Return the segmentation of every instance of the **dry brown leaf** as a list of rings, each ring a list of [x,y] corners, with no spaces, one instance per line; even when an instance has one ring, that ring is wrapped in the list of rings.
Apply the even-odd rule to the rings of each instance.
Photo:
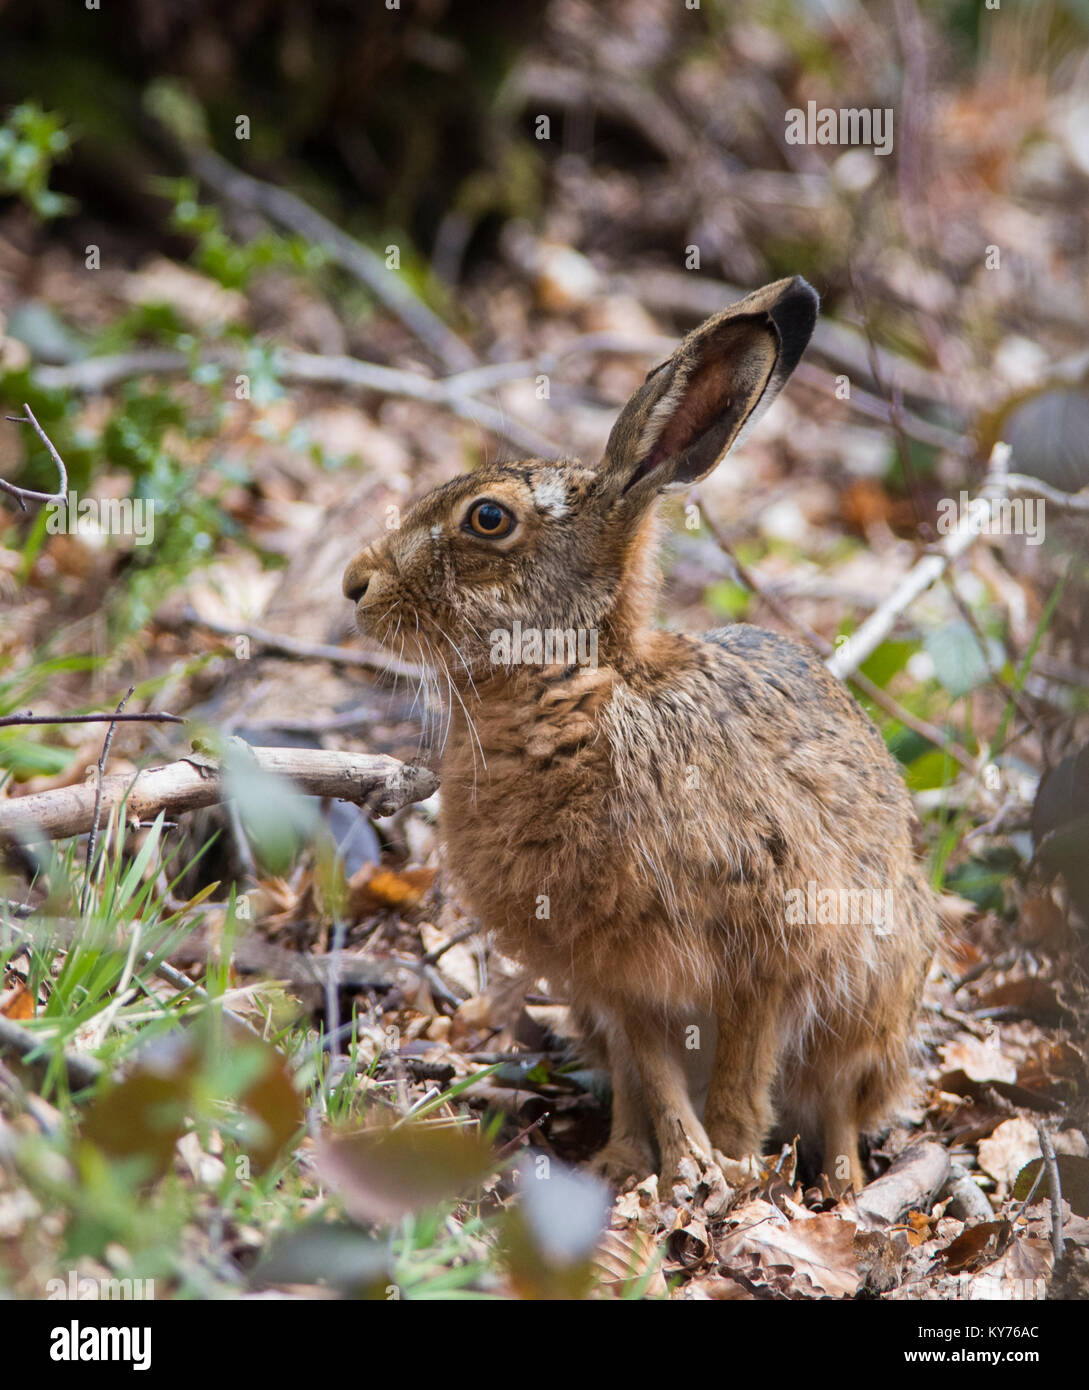
[[[944,1089],[957,1091],[958,1087],[954,1083],[958,1078],[958,1073],[962,1073],[970,1082],[983,1083],[999,1081],[1013,1083],[1017,1075],[1015,1064],[999,1050],[997,1043],[967,1037],[942,1046],[939,1050],[945,1064],[945,1071],[940,1082]]]
[[[1007,1186],[1012,1184],[1023,1167],[1041,1154],[1039,1142],[1035,1125],[1025,1118],[1017,1117],[1004,1122],[997,1127],[989,1138],[981,1140],[978,1146],[979,1164],[982,1169]]]
[[[965,1282],[962,1297],[972,1300],[1031,1301],[1045,1299],[1054,1259],[1050,1244],[1043,1239],[1019,1238],[1013,1241],[1003,1255],[990,1263]]]
[[[429,868],[407,869],[396,872],[369,864],[359,870],[349,882],[349,914],[357,918],[371,912],[391,907],[403,909],[415,907],[422,901],[435,879],[437,871]]]
[[[719,1251],[720,1262],[725,1267],[732,1266],[747,1278],[772,1283],[776,1275],[788,1274],[791,1290],[795,1296],[806,1296],[810,1289],[815,1296],[851,1297],[857,1290],[861,1281],[854,1250],[855,1224],[836,1215],[826,1214],[787,1222],[773,1205],[759,1198],[746,1204],[734,1214],[742,1224],[726,1235]]]
[[[955,1272],[963,1269],[977,1261],[993,1245],[993,1253],[997,1253],[1009,1237],[1011,1230],[1009,1222],[1002,1220],[979,1223],[967,1229],[940,1252],[940,1256],[949,1270]]]
[[[642,1292],[645,1297],[663,1297],[667,1291],[667,1283],[660,1267],[657,1243],[649,1233],[634,1226],[626,1230],[610,1229],[604,1233],[594,1257],[594,1265],[600,1284],[605,1288],[618,1290],[631,1281],[647,1278]]]
[[[1037,946],[1049,954],[1060,952],[1070,944],[1072,933],[1065,914],[1049,895],[1027,897],[1022,904],[1017,925],[1018,937],[1027,945]]]
[[[13,1020],[23,1020],[35,1017],[36,1005],[35,996],[24,983],[18,983],[14,990],[4,996],[0,1003],[0,1015]]]

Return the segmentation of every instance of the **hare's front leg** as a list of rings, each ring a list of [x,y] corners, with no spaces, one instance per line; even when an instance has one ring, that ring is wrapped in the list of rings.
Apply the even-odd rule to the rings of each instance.
[[[667,1020],[647,1010],[640,1011],[633,1009],[624,1015],[624,1030],[642,1082],[643,1101],[650,1116],[658,1143],[662,1182],[667,1186],[676,1178],[681,1160],[690,1156],[702,1167],[712,1161],[711,1142],[691,1103],[685,1071]]]
[[[716,1009],[718,1035],[714,1063],[705,1110],[705,1123],[715,1154],[729,1182],[740,1181],[759,1170],[763,1146],[773,1122],[772,1089],[778,1064],[781,1038],[782,991],[772,985],[744,997],[735,992]]]
[[[618,1184],[633,1175],[641,1178],[655,1171],[655,1161],[651,1139],[649,1114],[645,1101],[638,1067],[624,1029],[614,1022],[604,1032],[612,1092],[610,1133],[607,1144],[594,1158],[591,1167],[610,1181]]]

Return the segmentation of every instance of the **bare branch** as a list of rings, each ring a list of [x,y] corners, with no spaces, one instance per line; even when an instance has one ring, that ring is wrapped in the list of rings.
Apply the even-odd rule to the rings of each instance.
[[[31,1029],[0,1014],[0,1051],[12,1051],[25,1061],[35,1054],[42,1053],[40,1064],[35,1057],[35,1063],[44,1069],[48,1065],[50,1053],[55,1043],[55,1036]],[[69,1085],[72,1090],[81,1090],[95,1083],[103,1073],[102,1065],[91,1056],[65,1049],[62,1054]]]
[[[897,621],[916,599],[936,582],[956,559],[967,550],[980,533],[980,521],[975,508],[970,505],[959,518],[956,528],[946,536],[908,572],[894,591],[861,626],[827,661],[828,668],[840,679],[846,679],[876,650],[892,630]],[[1005,490],[1007,475],[1005,471],[1010,453],[1008,444],[997,443],[992,451],[988,473],[979,498],[986,499],[1001,495]]]
[[[1049,1199],[1051,1204],[1052,1230],[1052,1247],[1056,1264],[1063,1259],[1064,1250],[1061,1185],[1056,1153],[1051,1136],[1042,1125],[1037,1125],[1037,1132],[1043,1158],[1043,1167],[1047,1177]]]
[[[332,261],[353,275],[409,328],[443,363],[448,370],[459,370],[473,365],[475,358],[472,351],[442,320],[416,297],[402,277],[388,268],[384,260],[288,190],[261,181],[237,169],[210,150],[192,150],[189,158],[196,175],[226,200],[242,207],[256,210],[325,251]]]
[[[1058,490],[1042,480],[1025,474],[1012,473],[1007,475],[1006,482],[1009,491],[1014,494],[1027,494],[1041,497],[1050,505],[1061,512],[1085,515],[1089,513],[1089,488],[1085,488],[1076,493],[1068,493]]]
[[[860,672],[855,672],[846,679],[893,718],[945,752],[966,770],[974,775],[977,767],[970,754],[935,725],[913,714],[884,690]],[[808,642],[827,660],[835,653],[834,645],[797,618],[757,576],[742,563],[719,528],[704,512],[704,523],[719,547],[730,560],[741,583],[766,604],[784,624]]]
[[[431,771],[382,755],[365,755],[310,749],[254,747],[248,750],[261,769],[286,777],[307,795],[345,800],[366,807],[371,814],[388,815],[406,805],[430,796],[439,784]],[[195,756],[141,772],[134,778],[128,773],[104,777],[101,786],[101,810],[107,813],[124,804],[129,820],[149,821],[163,811],[173,815],[220,803],[226,796],[218,767],[209,759]],[[0,801],[0,836],[30,830],[56,840],[88,832],[94,822],[97,787],[87,783]]]
[[[182,622],[203,628],[218,635],[230,637],[244,636],[272,651],[293,657],[312,660],[323,660],[346,666],[362,668],[409,679],[421,679],[424,673],[422,667],[387,655],[383,652],[371,652],[329,645],[304,642],[254,625],[227,623],[203,617],[190,606],[186,606],[181,614]]]
[[[187,722],[184,718],[164,712],[124,713],[115,712],[111,714],[62,714],[35,716],[31,714],[6,716],[0,717],[0,727],[95,723],[146,722],[162,722],[180,724]]]
[[[49,452],[57,468],[59,477],[59,489],[53,493],[43,493],[18,487],[0,478],[0,490],[14,496],[24,511],[26,501],[40,501],[44,502],[59,501],[67,498],[68,482],[66,467],[59,453],[31,410],[30,405],[24,402],[25,417],[5,417],[11,421],[17,423],[29,423]]]

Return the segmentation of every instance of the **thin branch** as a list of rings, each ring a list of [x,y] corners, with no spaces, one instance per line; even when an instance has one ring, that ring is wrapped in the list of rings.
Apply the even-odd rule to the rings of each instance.
[[[1058,511],[1075,514],[1089,514],[1089,488],[1084,488],[1077,493],[1068,493],[1060,491],[1042,480],[1025,474],[1011,473],[1006,476],[1006,484],[1009,491],[1015,494],[1027,494],[1041,497]]]
[[[49,452],[57,468],[59,477],[59,489],[53,493],[43,493],[18,487],[0,478],[0,489],[16,498],[22,509],[26,510],[26,501],[30,500],[48,502],[67,499],[68,480],[66,467],[59,453],[31,410],[30,405],[24,402],[25,417],[5,417],[10,421],[17,423],[29,423]]]
[[[565,452],[561,445],[508,415],[506,411],[465,394],[458,375],[436,378],[347,356],[305,353],[283,348],[273,353],[274,369],[287,380],[355,387],[441,406],[535,456],[558,458]],[[188,370],[192,363],[182,353],[150,353],[142,354],[129,353],[93,358],[61,366],[36,366],[35,379],[45,388],[97,393],[125,379],[146,374],[171,374]],[[206,362],[232,370],[244,370],[246,363],[239,353],[217,352],[206,354]]]
[[[116,728],[116,720],[112,720],[108,726],[97,768],[96,787],[93,819],[88,840],[84,883],[80,903],[80,916],[85,917],[90,894],[100,824],[102,800],[102,785],[110,749]],[[116,714],[122,713],[128,700],[134,693],[134,687],[130,686],[126,694],[118,704]]]
[[[1043,1165],[1047,1177],[1049,1197],[1051,1205],[1052,1246],[1056,1265],[1063,1258],[1064,1252],[1061,1185],[1056,1155],[1051,1136],[1043,1126],[1037,1126],[1037,1132],[1043,1156]]]
[[[53,1039],[48,1035],[31,1029],[0,1015],[0,1051],[13,1051],[25,1061],[45,1049],[46,1054]],[[74,1091],[83,1089],[94,1084],[103,1073],[103,1066],[90,1056],[64,1049],[61,1053],[70,1088]],[[35,1058],[35,1064],[45,1067],[48,1063],[48,1054],[38,1062]]]
[[[244,636],[264,647],[287,656],[311,660],[323,660],[346,666],[363,668],[381,673],[413,679],[421,679],[424,669],[413,663],[399,660],[380,652],[370,652],[324,644],[308,643],[251,624],[234,624],[204,617],[190,606],[185,606],[181,616],[184,623],[200,627],[221,636],[231,637]]]
[[[31,714],[6,716],[0,717],[0,727],[95,723],[150,722],[162,722],[180,724],[186,723],[185,718],[164,712],[124,713],[115,712],[111,714],[47,715],[36,716]]]
[[[427,769],[382,755],[365,755],[309,749],[253,747],[246,751],[262,769],[288,778],[306,795],[345,800],[365,807],[371,815],[389,815],[407,804],[428,798],[437,788],[437,777]],[[100,808],[107,813],[124,804],[129,820],[152,820],[162,811],[173,814],[200,809],[221,802],[227,794],[217,765],[210,759],[195,754],[169,764],[145,770],[136,775],[118,774],[103,778]],[[98,788],[81,784],[0,801],[0,836],[30,830],[53,840],[86,833],[93,825]]]
[[[450,370],[458,370],[475,364],[473,352],[435,313],[418,299],[403,278],[387,266],[386,261],[289,191],[257,179],[241,171],[210,150],[190,150],[190,163],[197,176],[226,200],[238,206],[256,210],[324,250],[332,261],[355,277],[407,326]]]
[[[855,672],[846,679],[890,716],[940,749],[974,775],[976,771],[976,763],[967,751],[935,725],[912,713],[861,672]],[[741,583],[769,607],[783,623],[812,645],[829,663],[836,650],[830,642],[795,616],[762,582],[757,576],[742,563],[717,525],[704,511],[703,521],[713,538],[732,564]]]
[[[828,668],[841,679],[847,678],[876,650],[891,632],[897,621],[916,599],[936,582],[956,559],[967,550],[981,532],[980,517],[974,505],[969,505],[959,518],[955,529],[946,536],[907,573],[894,591],[874,612],[851,637],[844,642],[828,660]],[[986,479],[978,500],[989,500],[1004,493],[1006,484],[1006,467],[1010,454],[1009,445],[997,442],[992,452]]]

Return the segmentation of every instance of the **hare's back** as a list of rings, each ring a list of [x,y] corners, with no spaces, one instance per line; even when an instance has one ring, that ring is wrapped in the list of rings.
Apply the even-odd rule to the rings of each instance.
[[[879,786],[905,807],[909,802],[900,773],[874,724],[843,684],[830,674],[819,655],[808,645],[757,627],[741,623],[707,633],[702,640],[711,658],[708,672],[714,688],[717,720],[740,736],[747,732],[755,748],[781,766],[792,762],[803,750],[851,771],[855,782]]]

